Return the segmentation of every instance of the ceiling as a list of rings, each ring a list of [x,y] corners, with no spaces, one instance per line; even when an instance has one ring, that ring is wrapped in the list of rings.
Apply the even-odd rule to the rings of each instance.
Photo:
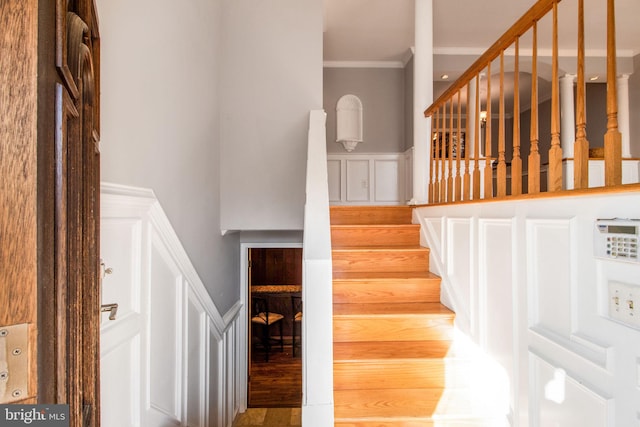
[[[324,0],[324,63],[348,63],[361,62],[382,65],[400,64],[410,56],[409,49],[413,47],[415,0]],[[448,74],[450,81],[455,79],[486,49],[502,35],[515,21],[533,5],[534,0],[433,0],[434,78],[439,81],[441,75]],[[623,56],[630,57],[640,53],[640,26],[636,20],[640,15],[640,0],[616,0],[617,46]],[[606,0],[585,0],[586,42],[587,54],[602,57],[606,46],[605,20],[606,16]],[[560,26],[559,42],[561,55],[574,55],[577,38],[577,0],[565,0],[560,2],[558,9]],[[539,24],[539,46],[542,55],[545,49],[550,51],[551,19],[548,15]],[[522,46],[526,47],[527,35],[522,37]]]

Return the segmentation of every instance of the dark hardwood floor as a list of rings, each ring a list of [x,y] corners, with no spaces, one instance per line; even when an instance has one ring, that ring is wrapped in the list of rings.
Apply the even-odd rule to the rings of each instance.
[[[302,390],[302,366],[300,350],[296,350],[296,357],[292,358],[291,346],[285,345],[283,353],[279,348],[273,349],[270,355],[269,362],[265,362],[262,350],[252,351],[251,379],[250,380],[248,406],[254,408],[284,407],[295,408],[301,408]]]

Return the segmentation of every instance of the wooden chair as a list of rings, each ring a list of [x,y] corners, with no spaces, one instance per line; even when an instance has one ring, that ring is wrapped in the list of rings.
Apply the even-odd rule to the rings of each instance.
[[[303,313],[302,310],[302,298],[299,296],[291,296],[292,306],[292,356],[295,357],[296,355],[296,348],[301,346],[301,325]],[[300,340],[297,344],[296,341],[297,331],[299,331],[300,336]]]
[[[258,297],[254,296],[252,299],[252,314],[251,321],[254,326],[257,329],[260,340],[265,351],[265,361],[269,362],[269,356],[271,349],[273,343],[279,343],[281,351],[283,351],[284,344],[283,335],[283,322],[284,316],[279,313],[270,312],[267,299],[263,297]],[[279,327],[280,339],[272,338],[270,328],[277,323]]]

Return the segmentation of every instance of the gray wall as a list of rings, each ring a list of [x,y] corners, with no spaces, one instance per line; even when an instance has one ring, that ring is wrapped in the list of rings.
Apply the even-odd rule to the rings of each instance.
[[[310,109],[322,109],[322,0],[223,0],[223,28],[224,38],[221,61],[221,170],[221,225],[224,230],[300,230],[303,226],[308,122]]]
[[[586,105],[587,137],[590,148],[604,147],[604,135],[606,131],[606,83],[590,83],[586,85]],[[539,147],[541,158],[541,164],[548,162],[548,152],[550,147],[551,135],[550,119],[551,117],[551,101],[547,100],[539,104]],[[530,114],[530,110],[521,113],[521,154],[523,158],[523,168],[525,171],[527,162],[525,157],[529,155],[530,127],[531,119]]]
[[[219,166],[219,97],[217,86],[220,62],[220,0],[192,0],[188,3],[169,0],[157,0],[150,9],[146,3],[123,0],[97,0],[101,29],[101,115],[102,177],[104,181],[153,189],[200,276],[219,310],[224,314],[239,298],[239,240],[237,235],[222,237],[220,233]]]
[[[404,145],[403,149],[405,151],[414,146],[414,116],[413,111],[414,105],[414,61],[413,55],[404,68]]]
[[[640,69],[640,55],[634,56],[634,68],[635,72],[630,76],[629,83],[630,121],[630,137],[631,153],[632,157],[640,157],[640,73],[638,72]]]
[[[586,86],[586,113],[587,137],[590,148],[604,147],[604,136],[607,130],[607,119],[606,106],[607,100],[606,83],[588,83]]]
[[[363,103],[363,143],[359,144],[353,153],[366,153],[403,152],[405,145],[405,104],[404,97],[405,91],[404,72],[403,68],[324,68],[324,108],[327,114],[327,152],[332,153],[345,153],[343,146],[335,142],[336,138],[336,104],[340,97],[347,94],[356,95]]]

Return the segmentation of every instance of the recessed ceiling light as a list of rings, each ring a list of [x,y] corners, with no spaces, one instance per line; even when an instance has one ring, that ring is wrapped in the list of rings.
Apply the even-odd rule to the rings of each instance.
[[[447,74],[443,74],[442,76],[441,74],[441,79],[445,80],[449,79],[449,75]]]
[[[596,75],[596,76],[589,77],[591,78],[588,80],[592,81],[595,81],[599,79],[599,76]]]

